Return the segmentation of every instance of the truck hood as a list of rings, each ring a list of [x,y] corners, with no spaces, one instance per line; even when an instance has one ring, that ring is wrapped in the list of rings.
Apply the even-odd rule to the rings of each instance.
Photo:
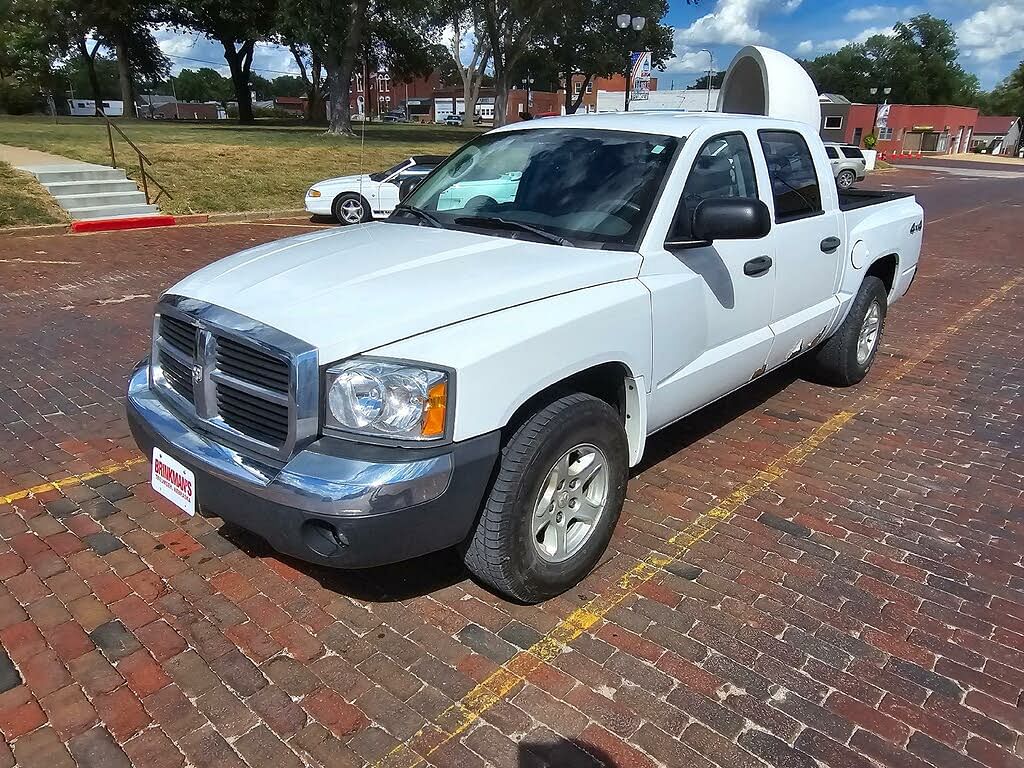
[[[401,224],[374,223],[315,232],[257,246],[213,263],[177,283],[168,293],[199,299],[237,312],[294,336],[320,349],[320,363],[329,363],[453,323],[547,297],[637,276],[642,258],[637,253],[574,248],[487,235]]]

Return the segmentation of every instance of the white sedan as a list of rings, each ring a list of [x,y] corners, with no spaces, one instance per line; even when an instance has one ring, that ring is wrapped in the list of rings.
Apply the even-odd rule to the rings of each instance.
[[[422,179],[444,160],[444,156],[428,155],[417,155],[406,159],[385,171],[332,178],[314,184],[307,192],[305,198],[305,210],[312,214],[332,217],[342,225],[355,224],[389,216],[399,201],[399,184],[408,179]]]

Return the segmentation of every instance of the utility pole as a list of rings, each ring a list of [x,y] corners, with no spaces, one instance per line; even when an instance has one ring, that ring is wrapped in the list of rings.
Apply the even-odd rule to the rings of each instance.
[[[708,49],[701,49],[701,52],[706,52],[709,56],[709,67],[707,71],[707,75],[708,79],[707,84],[707,95],[706,112],[710,112],[710,106],[712,86],[712,75],[714,67],[713,62],[714,62],[713,53]]]

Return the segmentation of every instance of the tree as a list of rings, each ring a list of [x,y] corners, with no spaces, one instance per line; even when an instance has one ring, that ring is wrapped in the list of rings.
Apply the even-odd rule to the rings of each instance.
[[[489,39],[483,27],[482,16],[479,3],[472,0],[451,0],[442,4],[437,18],[438,22],[447,25],[452,34],[446,49],[448,58],[443,69],[455,75],[454,79],[449,74],[443,78],[447,81],[450,77],[453,83],[462,84],[464,105],[463,126],[472,127],[484,73],[488,66],[491,54]]]
[[[197,70],[184,69],[175,77],[174,92],[180,100],[194,102],[208,102],[213,101],[224,103],[230,99],[233,93],[233,87],[230,79],[226,78],[214,69],[205,67]]]
[[[869,89],[887,87],[893,89],[888,97],[891,102],[917,104],[965,104],[974,100],[979,90],[978,78],[966,72],[959,64],[955,33],[948,21],[923,14],[893,26],[894,36],[874,35],[861,44],[850,44],[835,52],[802,62],[820,91],[838,93],[856,102],[870,102],[878,99]]]
[[[713,73],[711,77],[710,89],[720,89],[724,81],[726,71],[722,70],[718,70]],[[687,87],[688,90],[705,90],[709,89],[708,74],[703,74],[694,83]]]
[[[629,6],[632,14],[646,18],[645,28],[639,33],[633,30],[618,30],[615,17],[621,12],[621,5],[610,0],[569,0],[548,6],[538,32],[537,49],[553,60],[565,89],[565,107],[567,114],[575,113],[582,101],[583,96],[594,77],[611,75],[626,70],[629,50],[651,50],[652,66],[660,68],[673,56],[672,28],[660,23],[669,8],[666,0],[637,0]],[[575,93],[572,84],[574,76],[583,78],[579,92]]]
[[[324,71],[320,48],[312,46],[307,46],[291,41],[288,46],[300,70],[300,78],[307,101],[305,118],[310,121],[320,121],[326,119],[324,95]]]
[[[299,77],[288,75],[281,75],[270,81],[270,95],[277,97],[300,97],[305,95],[305,86],[303,80]]]
[[[991,115],[1024,116],[1024,61],[1021,61],[1015,69],[990,92],[979,94],[976,104],[984,114]]]
[[[269,38],[275,19],[276,0],[249,0],[243,3],[227,3],[222,0],[179,0],[170,16],[179,26],[194,30],[221,44],[230,72],[240,123],[249,124],[254,122],[250,80],[256,41]]]
[[[545,0],[482,0],[482,26],[489,46],[496,91],[494,115],[494,126],[504,125],[507,120],[508,93],[511,87],[517,63],[527,50],[543,13],[551,4]]]

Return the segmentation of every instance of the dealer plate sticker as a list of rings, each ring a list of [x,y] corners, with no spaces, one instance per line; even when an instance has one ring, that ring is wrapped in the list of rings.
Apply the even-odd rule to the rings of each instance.
[[[151,484],[154,489],[181,509],[190,516],[195,516],[195,474],[174,458],[154,446],[151,476]]]

